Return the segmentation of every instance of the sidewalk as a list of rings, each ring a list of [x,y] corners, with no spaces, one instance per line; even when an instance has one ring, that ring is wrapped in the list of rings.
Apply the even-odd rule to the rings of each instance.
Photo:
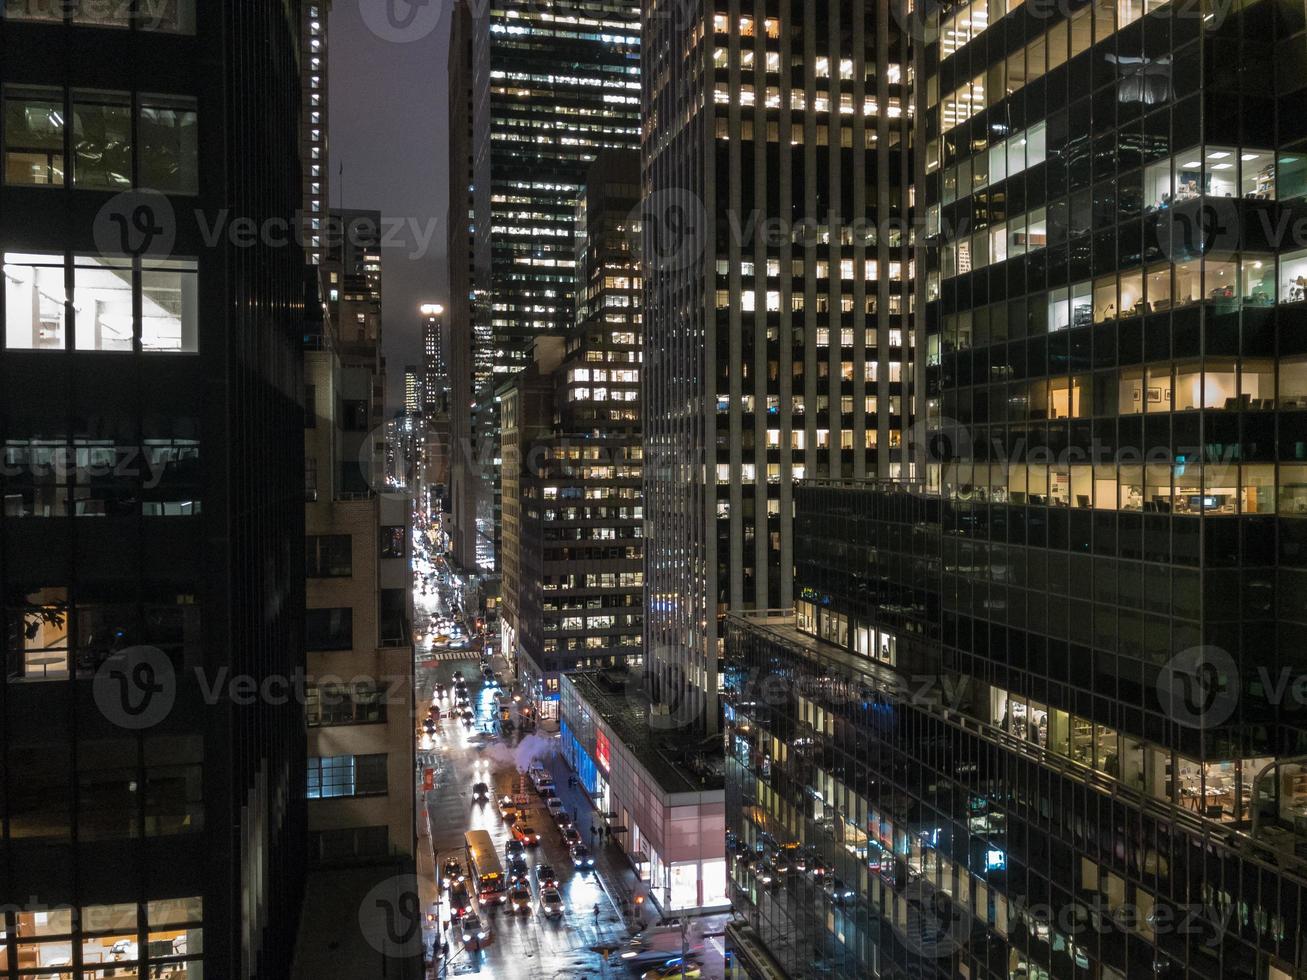
[[[419,768],[417,775],[416,801],[417,837],[416,871],[421,907],[427,915],[439,911],[436,905],[438,894],[433,853],[430,834],[430,824],[426,804],[426,794],[422,789],[422,773]],[[430,980],[438,975],[440,964],[438,953],[442,937],[439,921],[424,920],[423,937],[428,966],[425,976]]]
[[[572,813],[583,842],[592,847],[605,891],[619,916],[623,899],[635,906],[634,898],[638,894],[645,895],[645,900],[640,909],[641,923],[655,921],[661,917],[661,911],[647,883],[642,881],[622,849],[615,841],[592,845],[598,838],[591,836],[590,828],[604,825],[604,821],[580,783],[574,788],[568,787],[568,778],[574,774],[560,751],[547,761],[554,778],[557,792],[568,812]],[[627,927],[633,933],[642,928],[633,924]]]

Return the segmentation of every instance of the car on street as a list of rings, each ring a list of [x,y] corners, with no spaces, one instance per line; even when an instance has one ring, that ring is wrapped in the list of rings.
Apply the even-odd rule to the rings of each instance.
[[[454,918],[461,918],[472,911],[472,900],[465,882],[454,885],[450,898],[450,907]]]
[[[565,911],[561,895],[556,887],[542,887],[540,893],[540,904],[542,913],[548,917],[561,917]]]
[[[452,676],[453,681],[457,684],[463,683],[464,681],[463,675],[461,671],[455,671]]]
[[[551,816],[556,817],[563,812],[564,806],[560,798],[554,796],[546,800],[546,810]]]
[[[524,882],[520,882],[509,890],[509,896],[512,912],[522,911],[530,912],[533,904],[532,894],[529,885]]]
[[[490,798],[490,790],[488,785],[483,782],[476,782],[472,788],[472,793],[474,802],[488,802]]]
[[[526,824],[518,822],[513,825],[512,829],[512,833],[516,841],[529,846],[539,845],[540,841],[539,834],[530,826]]]
[[[581,836],[575,827],[569,823],[561,829],[561,835],[564,842],[568,847],[581,844],[582,840]]]
[[[460,924],[462,941],[466,945],[475,944],[474,948],[479,948],[480,944],[486,940],[490,934],[489,924],[483,921],[477,913],[470,913],[463,917]]]
[[[515,858],[524,858],[525,854],[525,846],[522,841],[515,838],[506,842],[505,849],[505,854],[507,859],[511,860]],[[515,826],[514,831],[517,831]]]
[[[570,855],[574,866],[582,870],[594,867],[595,861],[593,856],[587,847],[584,844],[578,843],[571,846],[570,851]]]
[[[529,888],[529,868],[525,861],[521,858],[512,858],[508,864],[508,874],[510,882],[515,883],[526,883]]]
[[[548,888],[557,888],[559,885],[559,880],[552,866],[548,864],[541,863],[536,866],[535,870],[536,880],[538,885],[541,889]]]
[[[692,978],[698,978],[702,976],[700,964],[692,960],[686,960],[683,966],[681,957],[675,957],[667,960],[663,963],[641,974],[641,980],[674,980],[681,977]]]
[[[446,860],[442,868],[442,878],[445,888],[451,888],[460,883],[466,881],[466,875],[461,863],[455,858],[451,858]]]
[[[847,886],[839,877],[832,875],[827,878],[824,887],[824,891],[833,904],[842,905],[855,902],[857,897],[855,890]]]
[[[503,820],[510,823],[514,822],[517,818],[517,811],[510,797],[506,803],[503,799],[499,803],[499,811]]]
[[[781,873],[771,858],[765,858],[758,863],[756,872],[759,883],[765,885],[771,886],[777,884],[779,881]]]

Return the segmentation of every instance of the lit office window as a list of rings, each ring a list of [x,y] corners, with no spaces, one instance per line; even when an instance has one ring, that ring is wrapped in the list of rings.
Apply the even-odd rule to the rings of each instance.
[[[80,256],[74,262],[73,314],[76,350],[131,352],[133,335],[132,262],[129,258],[114,259]]]
[[[63,185],[65,181],[64,136],[65,123],[62,91],[51,88],[6,88],[3,96],[4,136],[4,181],[12,185]]]
[[[177,352],[192,353],[198,351],[198,280],[197,263],[193,260],[147,260],[141,275],[141,345],[144,352]]]
[[[9,252],[4,255],[5,304],[5,346],[10,349],[44,349],[63,350],[65,345],[66,293],[64,278],[64,264],[61,256]]]

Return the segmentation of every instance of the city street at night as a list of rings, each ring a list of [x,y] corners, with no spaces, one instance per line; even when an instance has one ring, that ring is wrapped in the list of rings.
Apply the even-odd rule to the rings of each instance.
[[[566,766],[557,753],[557,735],[522,734],[519,703],[513,701],[513,690],[483,680],[479,637],[471,639],[461,660],[433,646],[434,631],[418,640],[416,680],[420,718],[434,704],[442,715],[434,735],[421,734],[418,745],[419,785],[426,769],[432,769],[433,788],[423,793],[437,870],[453,856],[466,868],[465,831],[487,830],[505,867],[504,848],[513,837],[512,826],[499,814],[498,801],[505,795],[524,794],[530,805],[516,822],[539,832],[540,844],[525,848],[533,900],[531,912],[512,912],[509,905],[476,905],[491,934],[483,942],[463,944],[457,923],[445,935],[451,949],[446,969],[437,963],[430,976],[480,974],[510,980],[535,980],[542,977],[640,976],[643,969],[630,969],[615,950],[606,966],[596,947],[624,945],[634,932],[619,907],[630,886],[610,879],[607,868],[622,860],[614,848],[600,852],[596,870],[575,870],[557,823],[525,775],[533,762],[541,762],[557,775],[559,793],[588,845],[594,814],[578,792],[566,787]],[[418,583],[431,574],[434,585],[425,593],[420,583],[415,589],[415,614],[420,625],[450,619],[456,610],[451,604],[454,591],[442,577],[444,560],[416,559]],[[536,865],[549,864],[558,876],[564,911],[558,919],[541,914]],[[454,705],[454,686],[459,676],[467,682],[473,722],[446,716]],[[708,941],[700,976],[722,977],[721,939]],[[498,717],[501,705],[509,705],[516,730],[502,736]],[[440,921],[449,922],[448,890],[441,881]],[[483,781],[491,788],[488,801],[474,800],[472,786]],[[492,669],[504,675],[507,665],[495,655]],[[676,955],[675,937],[665,945],[668,960]]]

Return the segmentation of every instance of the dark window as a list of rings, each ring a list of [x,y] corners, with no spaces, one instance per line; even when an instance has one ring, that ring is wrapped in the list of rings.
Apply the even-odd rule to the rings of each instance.
[[[368,412],[368,402],[364,400],[344,400],[343,405],[342,417],[344,431],[367,431],[369,419]]]
[[[380,641],[383,646],[402,646],[408,642],[407,592],[403,589],[382,589],[379,596],[380,628]]]
[[[367,685],[359,685],[352,689],[336,685],[314,686],[306,691],[306,716],[309,727],[340,725],[380,723],[387,720],[385,697],[386,691]]]
[[[311,651],[346,650],[353,647],[352,628],[352,607],[315,609],[306,610],[305,629],[305,649]]]
[[[313,578],[351,577],[352,573],[352,538],[348,535],[319,535],[306,537],[306,577]]]
[[[406,545],[407,535],[405,526],[383,526],[380,530],[380,557],[384,559],[406,558]]]

